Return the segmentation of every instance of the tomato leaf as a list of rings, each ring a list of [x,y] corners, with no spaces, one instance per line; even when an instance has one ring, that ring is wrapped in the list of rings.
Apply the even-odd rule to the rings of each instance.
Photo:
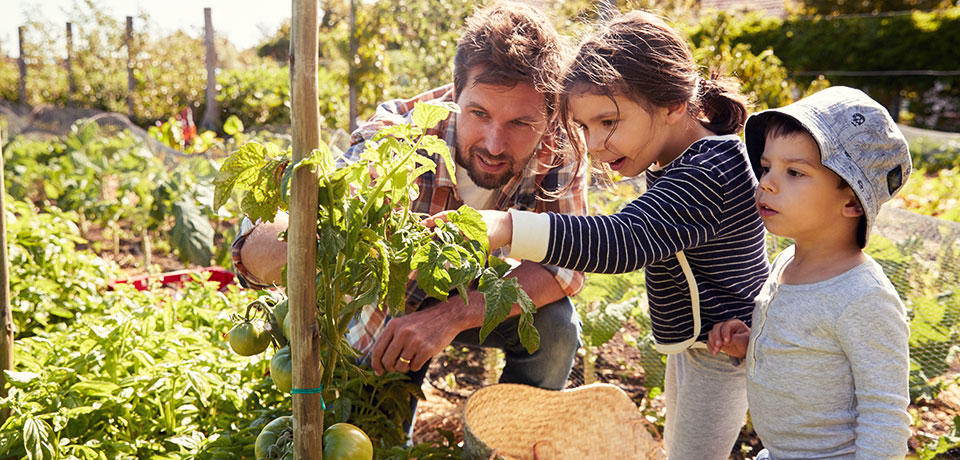
[[[441,121],[447,118],[451,112],[452,108],[457,106],[447,103],[432,103],[419,101],[415,103],[413,113],[413,121],[416,126],[425,129],[433,128]],[[459,108],[455,110],[459,113]]]
[[[209,220],[195,203],[192,197],[186,196],[172,205],[174,220],[174,225],[169,237],[171,244],[179,253],[181,260],[203,266],[209,265],[213,255],[214,230]]]

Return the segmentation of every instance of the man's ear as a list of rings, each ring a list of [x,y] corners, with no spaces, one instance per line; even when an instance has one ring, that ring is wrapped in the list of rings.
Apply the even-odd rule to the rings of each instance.
[[[856,197],[851,197],[844,205],[842,212],[843,217],[859,217],[864,215],[863,209],[859,201]]]

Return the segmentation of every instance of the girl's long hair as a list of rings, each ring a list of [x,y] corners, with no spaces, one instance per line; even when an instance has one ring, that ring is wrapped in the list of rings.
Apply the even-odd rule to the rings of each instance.
[[[743,128],[748,113],[745,99],[739,92],[739,82],[732,78],[721,78],[715,73],[703,79],[685,40],[660,18],[647,12],[633,11],[615,18],[582,41],[574,59],[568,64],[563,78],[559,115],[578,155],[586,153],[577,129],[571,124],[569,98],[581,94],[605,95],[611,98],[618,94],[630,97],[649,110],[651,106],[670,107],[686,102],[688,113],[709,130],[719,135],[739,133]]]

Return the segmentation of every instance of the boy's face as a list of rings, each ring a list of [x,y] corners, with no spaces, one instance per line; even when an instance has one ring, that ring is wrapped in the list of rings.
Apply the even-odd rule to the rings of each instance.
[[[767,230],[774,234],[795,240],[798,244],[823,242],[825,238],[848,238],[854,233],[849,229],[851,221],[855,232],[857,212],[862,213],[855,195],[849,187],[840,187],[840,179],[838,175],[821,164],[818,146],[812,137],[804,132],[780,136],[767,136],[764,150],[760,159],[761,171],[756,197],[757,208]]]

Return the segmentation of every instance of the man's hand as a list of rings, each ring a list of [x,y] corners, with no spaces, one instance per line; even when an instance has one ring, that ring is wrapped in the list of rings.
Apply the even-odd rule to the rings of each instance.
[[[490,210],[478,210],[487,228],[487,234],[491,253],[492,252],[504,246],[511,244],[513,231],[513,226],[512,219],[509,213],[504,211]],[[447,221],[446,215],[451,211],[443,211],[426,219],[422,222],[427,228],[436,227],[436,220],[440,220]]]
[[[735,319],[715,324],[708,334],[708,350],[715,355],[722,352],[736,358],[745,358],[749,342],[750,329],[741,320]]]
[[[371,352],[371,365],[376,374],[380,375],[384,372],[406,372],[419,369],[452,342],[459,333],[466,329],[450,300],[459,300],[458,296],[441,304],[392,319],[387,323],[382,334],[378,338]]]

